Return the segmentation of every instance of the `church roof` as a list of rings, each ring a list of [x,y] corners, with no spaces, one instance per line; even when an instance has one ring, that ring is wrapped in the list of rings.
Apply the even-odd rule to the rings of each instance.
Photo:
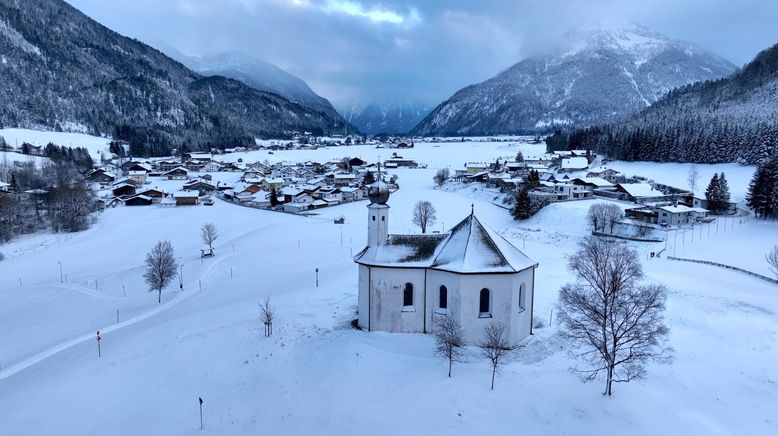
[[[482,224],[472,213],[445,234],[419,235],[390,235],[386,243],[376,247],[367,247],[354,258],[357,263],[373,266],[394,267],[415,267],[428,268],[459,273],[515,273],[538,265],[501,236]]]

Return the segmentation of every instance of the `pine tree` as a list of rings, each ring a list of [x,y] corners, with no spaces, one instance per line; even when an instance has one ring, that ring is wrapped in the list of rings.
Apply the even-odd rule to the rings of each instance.
[[[539,186],[540,184],[540,179],[539,172],[536,170],[531,170],[528,174],[525,180],[525,186],[529,189],[533,189]]]
[[[533,207],[532,202],[529,196],[529,190],[525,188],[526,189],[519,189],[516,193],[515,198],[514,205],[511,211],[511,214],[515,220],[520,220],[526,219],[532,216],[533,212]]]
[[[705,197],[707,201],[707,209],[717,214],[720,210],[718,200],[719,196],[718,192],[720,188],[720,181],[718,173],[714,173],[710,181],[705,193]]]
[[[717,195],[717,200],[720,206],[722,211],[728,211],[731,198],[728,183],[723,172],[719,178],[719,183]]]
[[[767,218],[778,210],[778,178],[778,154],[769,160],[764,162],[758,166],[750,183],[746,199],[748,206],[753,209],[757,217]]]
[[[371,185],[375,182],[375,178],[371,171],[367,171],[363,178],[362,183],[363,186],[367,186]]]

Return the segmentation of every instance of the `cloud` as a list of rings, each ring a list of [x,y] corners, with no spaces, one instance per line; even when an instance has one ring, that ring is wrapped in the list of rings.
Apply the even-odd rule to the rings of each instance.
[[[107,26],[124,34],[151,43],[163,41],[188,54],[204,54],[225,51],[242,51],[277,65],[307,81],[313,89],[334,102],[377,100],[421,101],[430,104],[438,103],[466,85],[485,80],[527,56],[546,51],[558,44],[561,35],[570,28],[585,25],[616,25],[632,20],[672,37],[692,41],[742,65],[760,50],[778,41],[778,3],[758,0],[586,0],[332,0],[111,0],[71,0],[72,4]]]

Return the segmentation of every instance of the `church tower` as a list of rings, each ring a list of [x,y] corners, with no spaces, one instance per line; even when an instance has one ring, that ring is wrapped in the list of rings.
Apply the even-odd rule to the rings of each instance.
[[[386,204],[389,198],[390,193],[385,183],[380,180],[369,187],[368,192],[368,197],[370,201],[368,208],[368,247],[376,247],[385,243],[388,237],[388,218],[389,206]]]

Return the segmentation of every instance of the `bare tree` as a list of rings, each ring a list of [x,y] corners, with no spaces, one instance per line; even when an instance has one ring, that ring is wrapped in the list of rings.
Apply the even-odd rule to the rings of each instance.
[[[167,286],[176,275],[178,266],[176,262],[172,245],[169,241],[159,241],[146,256],[146,271],[144,274],[144,278],[150,287],[150,291],[158,291],[158,303],[161,303],[161,293],[163,288]]]
[[[442,316],[435,322],[435,328],[433,333],[435,338],[435,354],[448,361],[448,377],[451,377],[452,369],[452,365],[454,361],[460,361],[461,354],[462,350],[465,345],[464,334],[459,322],[450,316]]]
[[[770,268],[778,279],[778,245],[775,245],[769,253],[765,255],[765,259],[770,266]]]
[[[218,239],[219,235],[218,231],[213,223],[205,223],[201,229],[201,237],[204,243],[208,245],[211,252],[213,252],[213,244],[216,239]]]
[[[421,200],[416,203],[413,210],[412,222],[421,228],[422,233],[426,233],[427,227],[433,225],[436,221],[436,211],[432,204],[426,200]]]
[[[605,219],[604,212],[605,203],[595,203],[590,206],[587,216],[587,218],[591,224],[595,232],[600,230],[600,228],[604,228]]]
[[[269,296],[265,298],[264,303],[258,303],[260,311],[260,318],[264,325],[265,336],[272,336],[272,324],[274,316],[274,309],[270,303],[270,298]]]
[[[618,205],[614,204],[605,204],[603,210],[604,221],[604,225],[609,227],[609,231],[612,235],[615,224],[624,218],[624,212]]]
[[[449,177],[449,172],[448,168],[442,168],[437,171],[433,179],[437,186],[442,186],[446,181]]]
[[[560,292],[560,317],[564,335],[582,350],[578,357],[590,364],[591,368],[579,370],[587,381],[594,380],[601,372],[605,372],[606,384],[604,394],[611,395],[613,382],[627,382],[645,375],[644,364],[648,361],[669,362],[671,349],[665,345],[669,330],[663,321],[666,296],[665,288],[658,285],[638,285],[643,275],[637,252],[624,244],[587,237],[579,245],[578,251],[568,258],[568,268],[578,276],[578,282],[564,285]]]
[[[484,338],[476,345],[481,349],[482,353],[490,362],[492,369],[491,390],[494,389],[495,374],[499,373],[499,369],[503,362],[503,360],[509,353],[513,351],[513,348],[509,346],[505,330],[505,324],[493,322],[484,327]]]
[[[696,190],[698,181],[700,177],[698,169],[696,165],[692,164],[689,169],[688,173],[687,178],[688,185],[692,194],[694,194]]]

